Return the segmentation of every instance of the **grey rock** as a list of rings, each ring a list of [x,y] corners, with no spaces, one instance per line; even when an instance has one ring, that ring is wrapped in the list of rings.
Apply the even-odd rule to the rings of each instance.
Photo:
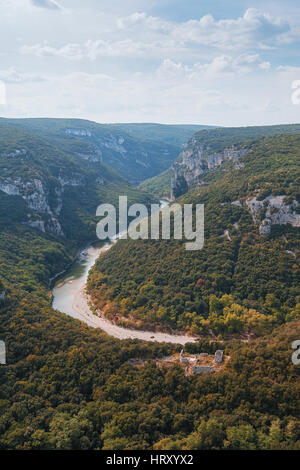
[[[171,191],[173,191],[175,198],[187,191],[189,187],[196,183],[201,176],[213,170],[229,160],[236,162],[250,149],[244,148],[240,149],[234,146],[229,147],[220,152],[211,152],[208,146],[199,144],[196,140],[191,139],[185,147],[178,160],[173,164],[173,171],[174,175],[171,184]],[[176,187],[180,188],[181,193],[176,196]],[[241,163],[239,167],[243,167]]]
[[[92,134],[91,133],[88,129],[83,129],[69,128],[65,130],[65,133],[69,135],[82,136],[87,137],[91,137]]]

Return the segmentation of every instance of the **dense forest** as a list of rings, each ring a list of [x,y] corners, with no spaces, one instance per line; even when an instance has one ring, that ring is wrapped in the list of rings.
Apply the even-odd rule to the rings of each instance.
[[[203,251],[196,256],[185,251],[183,243],[174,240],[157,242],[139,240],[135,243],[120,241],[98,262],[89,279],[89,289],[100,308],[104,298],[106,314],[115,320],[115,312],[120,314],[119,321],[136,326],[184,329],[202,335],[196,343],[186,344],[185,351],[191,353],[212,353],[221,348],[230,359],[220,373],[186,376],[179,364],[159,368],[154,360],[180,351],[181,346],[130,340],[118,340],[52,309],[49,279],[68,265],[79,247],[94,237],[95,225],[94,210],[98,203],[116,201],[121,189],[131,201],[145,202],[148,206],[154,199],[148,194],[137,190],[102,162],[86,162],[70,151],[61,149],[44,137],[4,125],[1,135],[1,179],[5,191],[0,190],[0,292],[5,291],[5,298],[0,301],[0,339],[6,343],[7,365],[0,365],[0,449],[116,449],[234,449],[300,449],[299,398],[300,394],[299,367],[292,363],[292,342],[300,337],[299,307],[298,234],[296,227],[274,225],[270,234],[262,238],[246,207],[229,203],[261,189],[258,197],[263,200],[269,193],[284,194],[288,201],[298,199],[299,138],[282,136],[258,141],[243,159],[244,167],[235,173],[231,162],[206,177],[207,186],[193,188],[181,201],[204,202],[206,207],[206,243]],[[61,210],[56,213],[60,170],[68,177],[81,178],[84,184],[64,187]],[[29,184],[36,179],[42,181],[45,206],[41,210],[32,194],[37,191]],[[51,216],[56,217],[64,231],[59,235],[47,229]],[[145,360],[143,367],[134,367],[131,358]],[[37,226],[28,226],[28,220],[40,220]],[[223,233],[228,228],[231,241],[225,239]]]
[[[133,340],[118,341],[97,330],[93,330],[81,323],[52,310],[47,300],[37,295],[9,288],[5,307],[1,309],[1,321],[0,338],[5,337],[8,354],[8,366],[0,366],[0,448],[5,449],[250,449],[299,449],[300,436],[299,409],[299,370],[291,361],[291,343],[300,336],[299,322],[295,321],[280,327],[268,336],[250,343],[226,342],[222,346],[231,358],[227,366],[221,373],[210,376],[197,376],[185,377],[182,369],[177,365],[170,368],[158,369],[151,359],[176,351],[179,347]],[[197,345],[190,345],[190,351],[213,351],[218,346],[203,340]],[[149,360],[143,368],[136,368],[127,361],[133,357]]]
[[[254,222],[246,202],[252,198],[268,202],[268,197],[282,196],[286,205],[294,201],[296,213],[300,203],[299,182],[300,137],[284,135],[264,138],[253,143],[249,151],[242,157],[238,170],[232,160],[206,176],[206,186],[196,186],[180,199],[181,203],[203,203],[205,207],[205,244],[203,249],[195,252],[186,251],[184,240],[156,240],[122,241],[100,258],[89,278],[89,290],[95,303],[110,319],[135,327],[150,328],[160,323],[162,327],[189,331],[195,334],[231,335],[235,334],[256,335],[268,332],[275,326],[299,317],[300,310],[299,269],[299,228],[290,224],[274,224],[270,233],[261,236],[259,226],[265,215],[266,207],[262,206]],[[270,209],[273,214],[280,209],[274,207]]]

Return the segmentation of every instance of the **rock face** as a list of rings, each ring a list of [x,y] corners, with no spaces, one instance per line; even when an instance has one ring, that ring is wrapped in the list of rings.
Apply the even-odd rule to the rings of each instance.
[[[95,147],[94,149],[87,153],[77,152],[76,154],[83,159],[92,162],[102,162],[103,158],[102,157],[102,151],[98,148]]]
[[[295,227],[300,227],[300,214],[296,211],[299,204],[296,200],[289,202],[285,202],[286,195],[279,195],[275,196],[271,195],[259,201],[256,196],[249,197],[245,200],[239,201],[241,200],[233,201],[231,204],[242,207],[246,207],[250,212],[254,223],[259,225],[259,231],[260,235],[265,235],[269,234],[273,225],[279,225],[290,224]]]
[[[12,179],[0,180],[0,190],[9,195],[22,197],[26,201],[28,208],[39,216],[40,215],[44,216],[45,220],[41,220],[40,217],[32,217],[32,214],[28,214],[29,220],[25,224],[45,232],[47,231],[59,236],[64,236],[63,231],[59,222],[55,216],[50,206],[49,199],[49,191],[46,187],[45,183],[42,180],[35,178],[29,181],[25,181],[19,177]],[[56,202],[59,206],[60,201]]]
[[[87,129],[77,128],[79,129],[73,128],[67,128],[66,130],[65,128],[65,133],[69,135],[71,135],[83,137],[91,137],[91,132]]]
[[[11,152],[7,154],[6,153],[6,157],[12,158],[19,157],[25,157],[23,156],[27,155],[27,150],[22,148],[23,149],[16,149]]]
[[[0,292],[0,301],[4,302],[6,299],[6,294],[5,290],[1,291]]]
[[[185,146],[183,151],[173,166],[173,171],[174,175],[171,182],[171,192],[172,198],[178,197],[186,192],[190,186],[196,183],[201,176],[215,169],[220,166],[225,162],[229,160],[237,162],[235,166],[237,170],[243,166],[238,161],[241,157],[246,154],[249,148],[239,148],[236,146],[231,146],[219,152],[212,152],[208,146],[201,144],[195,139],[192,138]]]
[[[116,137],[112,134],[110,134],[109,138],[103,141],[103,144],[105,147],[115,151],[123,155],[127,153],[127,151],[125,147],[123,145],[125,141],[125,139],[123,138],[118,138]]]
[[[222,350],[218,350],[215,352],[214,361],[216,363],[223,363],[224,361],[224,351]]]
[[[0,190],[11,196],[20,196],[25,200],[28,207],[28,221],[23,223],[29,226],[45,232],[49,232],[59,236],[64,236],[61,225],[57,217],[60,215],[63,202],[62,197],[66,186],[70,186],[74,187],[84,185],[84,181],[79,175],[67,176],[60,175],[58,178],[52,180],[55,198],[51,197],[49,187],[42,179],[34,178],[27,181],[19,177],[13,178],[9,177],[0,179]],[[105,182],[100,178],[97,184],[102,184]]]

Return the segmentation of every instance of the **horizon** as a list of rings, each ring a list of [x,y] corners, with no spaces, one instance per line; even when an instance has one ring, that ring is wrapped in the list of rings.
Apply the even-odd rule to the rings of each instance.
[[[12,117],[0,116],[0,119],[15,120],[67,120],[72,120],[92,122],[96,124],[103,125],[151,125],[174,126],[200,126],[207,127],[205,130],[220,128],[232,128],[255,127],[270,127],[274,126],[295,125],[300,125],[300,121],[298,122],[278,122],[270,124],[263,124],[259,125],[255,124],[233,126],[223,125],[218,125],[202,123],[197,123],[193,122],[189,123],[178,122],[176,123],[154,122],[149,121],[137,122],[130,121],[118,122],[100,122],[92,119],[76,117],[49,117],[45,116],[25,117]]]

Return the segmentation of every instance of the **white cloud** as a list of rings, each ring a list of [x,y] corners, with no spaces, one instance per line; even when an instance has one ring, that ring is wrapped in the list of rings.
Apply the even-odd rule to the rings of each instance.
[[[197,63],[188,66],[181,63],[177,63],[169,59],[165,59],[156,71],[158,77],[162,78],[173,79],[201,80],[210,79],[219,79],[223,77],[229,77],[233,78],[236,76],[246,75],[259,69],[263,70],[267,70],[271,67],[269,62],[262,62],[258,54],[243,54],[236,57],[225,55],[216,56],[211,62],[205,63]]]
[[[20,52],[25,55],[34,55],[38,57],[51,56],[63,57],[64,59],[77,60],[85,58],[93,61],[100,57],[108,57],[112,58],[117,57],[131,58],[146,57],[150,54],[152,56],[160,56],[162,48],[160,42],[149,43],[141,42],[130,38],[126,38],[121,40],[115,41],[99,39],[95,40],[87,40],[84,44],[70,43],[57,47],[45,43],[30,45],[25,45],[20,48]],[[172,44],[168,44],[169,50],[172,49]]]
[[[83,59],[83,52],[81,46],[73,43],[69,43],[63,46],[59,47],[54,47],[44,43],[45,44],[37,44],[29,46],[27,45],[22,46],[20,49],[21,54],[28,55],[32,54],[38,57],[49,56],[55,56],[60,57],[65,59],[78,60]]]
[[[288,22],[278,17],[274,17],[266,13],[263,13],[256,9],[250,7],[243,16],[236,19],[229,19],[215,20],[212,15],[205,15],[199,20],[191,20],[180,23],[168,22],[152,16],[148,16],[144,13],[136,13],[124,18],[119,19],[118,24],[121,29],[131,30],[136,29],[144,32],[151,31],[170,36],[176,40],[179,44],[195,43],[195,44],[228,49],[238,49],[246,47],[266,48],[276,45],[280,39],[291,32],[291,28]]]
[[[290,66],[299,64],[296,47],[289,44],[297,39],[297,29],[284,20],[253,9],[248,10],[239,18],[233,18],[229,7],[227,19],[218,20],[211,14],[202,18],[175,22],[145,13],[132,13],[143,4],[147,11],[156,11],[144,0],[104,0],[100,2],[96,0],[57,0],[62,6],[63,14],[54,8],[38,8],[29,0],[0,0],[0,46],[1,64],[0,79],[7,84],[7,104],[5,110],[7,116],[35,116],[80,117],[104,122],[133,121],[193,122],[224,125],[242,125],[299,120],[299,108],[291,104],[291,82],[300,78],[299,68]],[[276,69],[276,64],[282,64],[281,69]],[[11,6],[2,9],[3,4]]]
[[[291,34],[291,26],[281,18],[275,17],[252,8],[247,10],[241,18],[233,19],[215,20],[212,15],[203,16],[200,20],[191,20],[179,23],[169,22],[153,16],[149,16],[145,13],[135,13],[123,18],[119,18],[117,22],[117,29],[110,30],[104,37],[90,39],[81,43],[68,43],[58,46],[49,45],[48,43],[36,44],[30,46],[26,45],[21,48],[22,54],[32,54],[38,56],[57,56],[72,60],[86,58],[94,60],[99,57],[150,58],[160,58],[167,57],[178,58],[179,56],[193,58],[201,51],[214,49],[240,52],[240,50],[249,51],[256,49],[265,49],[277,47],[282,42],[286,41],[287,35]],[[218,59],[212,67],[226,67],[227,60],[224,55],[224,60]],[[261,68],[268,68],[268,61],[263,61]],[[247,53],[249,57],[254,54]],[[248,67],[245,62],[244,67]],[[239,67],[242,70],[241,63]]]
[[[19,11],[22,9],[29,9],[33,7],[41,8],[49,10],[63,10],[62,6],[55,0],[0,0],[0,8],[8,11]]]
[[[40,75],[27,73],[20,72],[15,69],[15,68],[12,67],[7,70],[0,70],[0,80],[1,80],[6,83],[15,83],[34,82],[44,81],[46,79]]]
[[[145,13],[135,13],[123,18],[119,18],[117,22],[118,28],[126,30],[136,26],[141,26],[142,28],[146,28],[153,31],[164,34],[168,34],[172,31],[174,26],[171,22],[168,22],[156,17],[149,16]]]
[[[61,8],[61,6],[54,0],[31,0],[32,4],[35,6],[48,9],[60,10]]]
[[[151,45],[130,39],[131,38],[126,38],[126,39],[118,41],[93,40],[88,40],[84,46],[85,54],[90,60],[94,60],[100,57],[137,57],[142,56],[148,52],[151,48]]]
[[[269,70],[271,67],[271,65],[269,61],[263,61],[265,62],[261,62],[259,65],[260,68],[264,70]]]

